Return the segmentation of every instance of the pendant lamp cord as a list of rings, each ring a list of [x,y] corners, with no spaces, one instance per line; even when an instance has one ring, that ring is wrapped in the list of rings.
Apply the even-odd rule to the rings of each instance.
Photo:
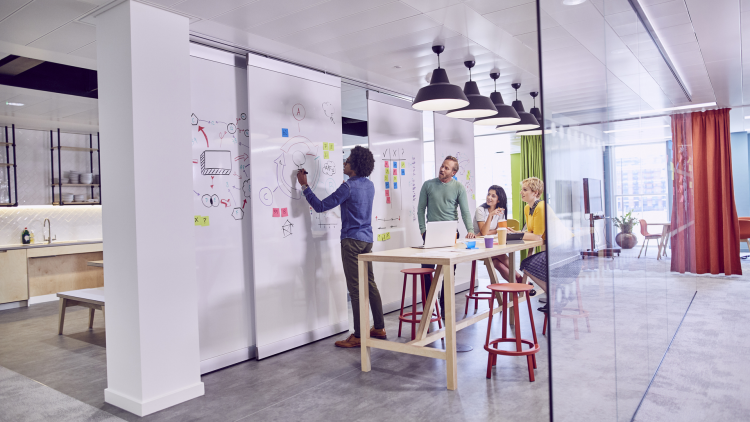
[[[470,77],[469,81],[473,81],[472,80],[471,68],[469,68]]]
[[[438,63],[438,70],[440,67],[440,59],[439,54],[441,53],[437,53]]]

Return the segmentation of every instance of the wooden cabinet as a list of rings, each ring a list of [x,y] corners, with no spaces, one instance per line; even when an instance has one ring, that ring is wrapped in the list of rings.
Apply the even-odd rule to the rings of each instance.
[[[28,299],[27,265],[27,254],[25,249],[11,250],[0,251],[0,282],[0,303],[4,303],[20,301]]]

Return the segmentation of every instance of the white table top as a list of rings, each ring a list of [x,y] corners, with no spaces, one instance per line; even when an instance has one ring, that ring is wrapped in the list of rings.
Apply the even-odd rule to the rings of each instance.
[[[543,241],[525,241],[502,246],[496,245],[492,248],[484,248],[483,239],[477,239],[477,245],[480,249],[461,249],[453,247],[428,249],[406,248],[402,248],[364,254],[358,256],[358,261],[389,262],[402,263],[425,264],[450,265],[506,254],[543,245]]]
[[[63,298],[82,301],[90,303],[94,303],[104,305],[105,301],[105,295],[104,288],[92,288],[88,289],[84,289],[57,293],[57,296]]]

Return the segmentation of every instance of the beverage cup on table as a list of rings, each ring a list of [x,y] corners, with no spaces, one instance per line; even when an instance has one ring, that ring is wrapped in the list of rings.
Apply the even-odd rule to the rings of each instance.
[[[497,230],[497,235],[498,245],[506,245],[507,241],[507,228],[502,227],[498,227]]]
[[[485,244],[485,248],[493,248],[493,244],[494,242],[495,236],[485,236],[484,239]]]
[[[499,228],[507,228],[507,220],[505,219],[498,221],[497,226]]]

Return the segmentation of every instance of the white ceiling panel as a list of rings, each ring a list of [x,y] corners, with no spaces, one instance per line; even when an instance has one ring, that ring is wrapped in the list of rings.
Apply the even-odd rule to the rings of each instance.
[[[649,20],[655,29],[662,29],[674,26],[680,25],[687,24],[691,23],[690,15],[685,12],[677,14],[670,15],[654,18],[649,18]]]
[[[457,4],[461,3],[465,0],[402,0],[403,2],[416,9],[423,13],[429,12],[451,6]]]
[[[21,8],[32,0],[3,0],[0,4],[0,20],[4,19]]]
[[[677,44],[682,44],[694,40],[695,36],[694,30],[692,24],[683,24],[656,30],[657,35],[662,43],[665,47]]]
[[[0,40],[17,44],[26,45],[79,17],[96,7],[95,5],[75,0],[35,0],[0,23]]]
[[[400,2],[393,2],[373,9],[310,28],[295,32],[279,39],[280,41],[299,48],[312,45],[346,35],[401,19],[404,19],[419,14],[417,10]]]
[[[227,12],[244,6],[258,0],[212,0],[211,2],[207,2],[204,0],[177,0],[177,3],[172,5],[171,9],[178,10],[187,14],[205,19],[211,19]],[[174,4],[174,0],[171,0]]]
[[[535,0],[465,0],[464,4],[482,15],[510,8],[529,3],[535,3]]]
[[[96,59],[97,55],[96,46],[96,42],[94,42],[71,52],[70,54],[88,58]]]
[[[44,36],[28,45],[38,48],[66,53],[69,53],[89,44],[96,41],[96,28],[93,26],[76,22],[71,22]]]

